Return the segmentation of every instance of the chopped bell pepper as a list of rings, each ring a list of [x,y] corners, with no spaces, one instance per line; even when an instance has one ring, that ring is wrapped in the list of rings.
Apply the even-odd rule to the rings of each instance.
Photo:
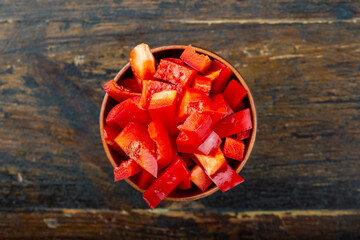
[[[225,89],[223,93],[223,95],[225,99],[230,106],[234,111],[237,111],[241,105],[244,98],[247,94],[247,90],[237,81],[232,79]]]
[[[198,90],[190,88],[186,88],[180,101],[180,104],[178,108],[177,116],[176,118],[178,122],[184,122],[189,115],[193,112],[197,112],[211,114],[213,110],[212,109],[212,102],[210,98],[204,93]]]
[[[171,162],[172,158],[171,148],[169,136],[165,127],[159,120],[156,120],[151,122],[148,126],[149,135],[156,145],[156,150],[157,156],[158,168],[161,169],[165,167]]]
[[[184,132],[195,144],[203,142],[206,138],[207,137],[208,137],[212,130],[212,120],[210,116],[209,115],[197,112],[192,112],[189,117],[188,116],[183,124],[178,126],[178,129]]]
[[[162,122],[168,131],[169,135],[177,135],[179,132],[175,119],[177,104],[177,92],[174,90],[168,90],[154,93],[150,101],[148,109],[150,115],[153,120],[158,120]]]
[[[147,189],[143,194],[143,197],[151,209],[153,209],[173,190],[174,190],[177,185],[189,174],[189,171],[181,159],[174,162],[162,173],[160,177],[155,180]]]
[[[116,123],[115,118],[119,111],[121,111],[122,106],[123,107],[121,103],[119,103],[113,107],[107,115],[105,121],[105,123],[112,129],[121,131],[119,130],[123,129]]]
[[[220,120],[223,118],[228,116],[234,113],[232,109],[226,101],[222,94],[218,94],[214,97],[213,102],[213,112],[212,116],[213,124],[215,124]]]
[[[142,170],[139,174],[139,176],[137,181],[137,185],[140,189],[144,189],[144,190],[154,182],[156,178],[145,170]]]
[[[184,65],[184,63],[181,59],[177,58],[164,58],[164,60],[166,60],[171,61],[180,65]]]
[[[199,152],[205,155],[208,155],[212,153],[217,149],[219,148],[222,142],[221,138],[213,131],[210,134],[201,145],[197,148],[198,152]]]
[[[181,153],[192,153],[197,152],[197,148],[200,143],[198,142],[196,142],[189,138],[184,132],[180,131],[180,132],[176,139],[176,143],[177,151]]]
[[[179,183],[177,187],[178,187],[178,189],[184,190],[189,189],[191,188],[191,184],[190,173],[189,171],[189,174]]]
[[[194,69],[204,74],[206,73],[210,66],[212,62],[210,58],[206,55],[201,54],[197,53],[195,49],[190,45],[188,46],[187,46],[183,52],[180,57],[181,60]]]
[[[198,161],[202,166],[207,174],[210,176],[214,174],[221,168],[226,165],[226,160],[220,148],[218,148],[216,152],[212,154],[208,155],[206,155],[194,153]]]
[[[171,61],[165,59],[161,59],[154,77],[174,84],[179,85],[179,84],[183,87],[185,87],[190,86],[192,82],[196,75],[196,71],[184,65],[181,65]]]
[[[218,170],[215,174],[210,176],[212,180],[219,188],[222,192],[225,192],[239,184],[243,182],[245,180],[240,176],[227,164],[225,166]]]
[[[193,83],[193,88],[201,91],[208,95],[210,95],[209,94],[211,87],[211,80],[205,76],[197,75],[196,76]]]
[[[155,59],[153,55],[150,50],[149,46],[143,43],[138,45],[134,48],[132,50],[130,53],[129,60],[132,71],[139,85],[142,86],[142,81],[145,80],[149,80],[153,79],[153,77],[156,71],[155,63]]]
[[[120,102],[126,99],[133,97],[140,96],[140,93],[133,92],[133,91],[121,85],[118,85],[113,79],[102,85],[103,88],[109,96],[116,100]]]
[[[243,160],[245,146],[244,142],[228,137],[226,137],[225,142],[223,149],[223,152],[224,156],[228,157],[234,160],[241,161]]]
[[[210,67],[210,71],[212,71],[221,70],[220,74],[218,78],[212,82],[212,86],[211,89],[210,94],[213,95],[220,93],[222,93],[225,88],[229,78],[232,74],[232,72],[230,68],[229,68],[224,64],[217,60],[214,60],[211,65]]]
[[[119,181],[123,179],[128,178],[136,174],[142,170],[142,169],[133,159],[129,159],[125,161],[122,161],[118,167],[114,168],[114,182]]]
[[[130,78],[120,79],[118,82],[118,84],[124,86],[126,88],[127,88],[136,93],[141,93],[142,89],[138,82],[137,81],[134,77],[128,77]]]
[[[211,185],[212,181],[204,171],[199,165],[197,165],[191,170],[190,175],[190,180],[203,192],[205,192],[208,188]]]
[[[110,146],[113,150],[118,151],[122,149],[116,144],[114,140],[119,133],[120,133],[121,129],[122,128],[118,128],[114,129],[109,127],[110,126],[104,125],[104,129],[103,136],[104,134],[104,139],[109,146],[109,148]]]
[[[213,126],[213,130],[222,138],[248,130],[252,128],[252,123],[250,110],[251,109],[247,108],[245,109],[240,111],[222,119]]]
[[[158,171],[158,166],[157,161],[155,155],[155,144],[150,137],[147,129],[143,126],[137,123],[129,122],[121,132],[114,140],[123,150],[129,157],[133,159],[144,169],[148,172],[155,177],[157,177]]]
[[[142,93],[140,101],[140,106],[143,108],[148,108],[149,104],[153,94],[165,90],[176,90],[177,88],[177,86],[173,84],[165,83],[160,81],[150,80],[144,80],[143,83]]]
[[[235,139],[239,140],[243,140],[249,138],[251,135],[251,129],[245,131],[238,133],[237,134],[237,138]]]
[[[144,126],[146,126],[151,122],[151,118],[147,110],[140,107],[139,104],[140,97],[136,97],[136,98],[127,99],[119,104],[119,107],[117,108],[117,112],[115,113],[114,120],[120,127],[124,128],[128,122],[133,122],[138,123]]]
[[[209,78],[211,82],[212,82],[218,79],[222,70],[220,69],[216,70],[208,71],[205,76],[205,77]]]

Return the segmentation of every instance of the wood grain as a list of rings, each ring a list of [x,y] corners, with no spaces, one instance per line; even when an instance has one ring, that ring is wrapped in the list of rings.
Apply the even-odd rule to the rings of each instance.
[[[138,210],[124,211],[61,209],[45,209],[32,212],[18,210],[14,212],[5,212],[1,214],[2,220],[2,233],[0,239],[39,239],[50,238],[73,239],[141,239],[241,239],[312,239],[317,238],[326,239],[358,239],[360,235],[358,231],[360,227],[360,215],[358,210],[346,211],[269,211],[241,212],[237,213],[231,212],[218,213],[210,211],[201,211],[187,212],[172,210],[160,211]],[[18,231],[24,228],[28,231]]]
[[[269,211],[295,209],[330,210],[337,214],[324,218],[316,213],[309,213],[309,217],[292,217],[293,235],[288,235],[280,229],[267,236],[278,239],[296,235],[334,234],[324,239],[340,237],[356,239],[360,231],[358,226],[350,224],[359,219],[360,199],[360,170],[359,165],[360,147],[360,37],[359,2],[329,1],[255,1],[231,1],[221,4],[210,1],[161,1],[9,1],[0,1],[0,205],[2,217],[0,226],[6,226],[7,236],[16,238],[36,236],[38,228],[44,228],[43,218],[58,218],[63,212],[52,208],[82,209],[93,208],[95,212],[84,210],[77,224],[93,224],[95,230],[103,224],[96,227],[97,209],[111,209],[107,214],[122,218],[121,210],[147,209],[141,195],[124,182],[112,183],[112,169],[102,148],[98,127],[98,115],[104,93],[100,85],[113,77],[127,61],[129,52],[137,43],[146,42],[152,47],[171,44],[192,44],[211,50],[224,57],[240,71],[252,92],[258,112],[258,134],[253,152],[241,175],[246,182],[224,194],[220,192],[193,203],[178,203],[176,210],[184,215],[174,222],[184,223],[191,237],[202,236],[209,239],[232,239],[240,231],[250,234],[245,238],[265,237],[261,233],[272,227],[259,228],[283,218],[273,213],[266,225],[258,219],[250,218],[243,228],[232,230],[241,221],[236,218],[233,226],[224,219],[222,235],[196,235],[197,230],[205,232],[205,225],[194,225],[185,219],[185,214],[205,214],[206,219],[228,212],[263,210]],[[154,224],[149,224],[154,215],[144,211],[142,217],[147,216],[149,238],[168,220],[168,215],[159,213]],[[25,233],[10,233],[11,226],[23,223],[22,216],[31,220]],[[308,218],[316,224],[303,232],[297,231]],[[168,236],[183,237],[179,231],[169,229]],[[159,208],[173,208],[175,203],[163,202]],[[315,232],[322,222],[331,227]],[[344,215],[341,209],[354,209],[355,213]],[[83,232],[72,232],[82,238],[90,236]],[[42,213],[31,211],[38,208],[45,209]],[[259,235],[250,235],[260,228]],[[214,215],[207,215],[207,211],[215,211]],[[133,217],[133,223],[141,218]],[[199,212],[203,208],[206,213]],[[221,224],[222,218],[216,224]]]

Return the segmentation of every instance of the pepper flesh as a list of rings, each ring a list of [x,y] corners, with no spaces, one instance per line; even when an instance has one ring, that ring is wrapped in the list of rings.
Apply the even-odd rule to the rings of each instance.
[[[132,159],[129,159],[125,161],[122,161],[118,167],[114,168],[114,182],[119,181],[123,179],[128,178],[136,174],[141,171],[142,168]]]
[[[222,138],[248,130],[252,128],[251,114],[249,108],[247,108],[236,113],[232,114],[227,117],[222,119],[214,125],[213,130]]]

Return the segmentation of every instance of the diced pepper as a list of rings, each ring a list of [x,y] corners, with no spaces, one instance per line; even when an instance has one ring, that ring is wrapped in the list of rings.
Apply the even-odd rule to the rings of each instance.
[[[209,176],[213,175],[215,173],[226,164],[226,160],[220,148],[218,148],[216,152],[210,155],[196,154],[197,153],[194,154],[199,162],[202,166],[206,172]]]
[[[140,106],[143,108],[148,108],[149,104],[153,94],[165,90],[176,90],[177,88],[177,86],[173,84],[165,83],[160,81],[150,80],[144,80],[143,82],[143,86],[142,93],[140,101]]]
[[[113,107],[107,115],[105,121],[108,126],[113,129],[121,130],[122,128],[116,123],[115,118],[119,111],[121,111],[122,106],[123,107],[121,103],[119,103]]]
[[[197,152],[197,148],[200,143],[196,141],[193,141],[193,139],[190,139],[184,132],[180,131],[180,132],[176,139],[176,143],[177,151],[181,153],[192,153]]]
[[[114,168],[114,182],[119,181],[123,179],[128,178],[136,174],[141,171],[142,168],[132,159],[128,159],[130,160],[122,161],[118,167]]]
[[[208,137],[205,140],[198,148],[198,152],[199,152],[205,155],[208,155],[212,153],[217,149],[219,148],[222,142],[221,138],[213,131],[212,131]]]
[[[118,82],[118,84],[124,86],[124,87],[129,89],[134,92],[139,93],[141,93],[142,89],[140,85],[138,84],[137,80],[133,77],[128,77],[130,78],[120,79]]]
[[[174,162],[162,173],[160,177],[155,180],[147,189],[143,194],[143,197],[151,209],[153,209],[182,181],[189,173],[189,172],[182,160],[178,158],[178,160]]]
[[[206,114],[196,112],[192,112],[188,118],[187,118],[183,124],[178,126],[179,130],[183,131],[194,143],[200,143],[202,142],[208,137],[212,130],[212,120],[210,116]]]
[[[224,156],[225,156],[238,161],[242,161],[243,159],[244,152],[245,146],[244,142],[228,137],[226,137],[224,146],[223,151]]]
[[[213,102],[213,112],[212,116],[213,124],[217,123],[217,122],[223,118],[228,116],[234,113],[232,109],[226,101],[223,96],[223,94],[218,94],[214,97]]]
[[[155,177],[157,177],[158,170],[158,166],[157,161],[155,155],[155,144],[150,137],[148,132],[146,128],[139,124],[133,122],[129,122],[121,132],[115,139],[115,141],[123,150],[128,156],[136,161],[140,166],[151,174]]]
[[[140,107],[139,104],[139,100],[140,96],[135,98],[127,99],[119,104],[119,107],[115,110],[117,110],[114,116],[114,120],[120,127],[124,128],[128,122],[133,122],[141,124],[141,125],[146,126],[151,122],[151,118],[147,110]]]
[[[131,67],[132,71],[140,86],[142,86],[142,81],[145,80],[150,80],[154,78],[154,75],[156,71],[155,64],[155,59],[153,55],[150,50],[149,46],[143,43],[138,45],[134,48],[132,50],[130,53],[129,60]]]
[[[212,82],[218,79],[222,70],[220,69],[216,70],[208,71],[205,76],[205,77],[209,78],[211,82]]]
[[[190,45],[188,46],[187,46],[183,52],[180,57],[181,60],[194,69],[204,74],[206,73],[210,66],[212,62],[210,58],[206,55],[200,54],[196,52],[194,48]]]
[[[208,96],[204,93],[198,90],[190,88],[186,88],[184,92],[182,97],[180,101],[180,104],[178,108],[177,116],[176,118],[178,122],[184,122],[189,115],[193,112],[197,112],[211,114],[213,110],[212,109],[212,102]]]
[[[199,165],[197,165],[191,170],[190,175],[190,180],[203,192],[205,192],[208,188],[211,185],[212,181],[204,171]]]
[[[182,154],[181,157],[185,163],[186,165],[186,166],[190,167],[194,165],[195,165],[195,163],[192,159],[190,155],[191,154]]]
[[[147,189],[147,187],[151,185],[155,180],[156,178],[145,170],[142,170],[139,174],[139,176],[137,182],[137,186],[141,189]]]
[[[212,179],[212,180],[219,188],[222,192],[225,192],[230,189],[243,182],[245,180],[240,176],[227,164],[222,168],[220,169],[213,175],[209,177]]]
[[[157,156],[158,168],[161,169],[165,167],[171,162],[172,158],[171,148],[169,136],[165,127],[159,120],[155,120],[148,125],[148,128],[149,134],[151,138],[156,144],[156,150]]]
[[[106,125],[104,125],[104,139],[109,146],[109,148],[110,146],[113,150],[118,151],[122,149],[116,144],[114,140],[116,136],[120,133],[121,129],[122,128],[119,128],[113,129]]]
[[[179,132],[177,125],[175,121],[175,117],[177,105],[177,92],[174,90],[166,90],[168,91],[163,91],[153,94],[149,105],[148,110],[150,115],[153,120],[158,120],[162,122],[170,135],[177,135]]]
[[[177,58],[164,58],[164,60],[166,60],[171,61],[180,65],[184,65],[184,63],[181,59]]]
[[[133,97],[140,96],[140,94],[135,92],[121,85],[118,85],[114,80],[110,80],[102,86],[109,96],[116,100],[120,102],[124,100],[125,99]]]
[[[221,70],[220,74],[217,80],[213,81],[210,93],[212,95],[218,94],[223,92],[225,88],[229,78],[232,74],[232,73],[231,69],[226,66],[226,65],[222,63],[217,60],[214,60],[211,65],[209,70],[212,71]]]
[[[251,129],[245,131],[238,133],[237,134],[237,138],[235,139],[239,140],[243,140],[249,138],[251,135]]]
[[[214,125],[213,130],[222,138],[248,130],[252,128],[252,123],[250,110],[251,109],[247,108],[222,119],[217,123]]]
[[[190,172],[189,172],[187,176],[179,183],[177,187],[180,189],[184,190],[192,188],[191,187]]]
[[[232,79],[225,89],[223,95],[228,104],[229,104],[234,111],[236,111],[240,105],[241,105],[244,98],[247,94],[247,90],[237,81]]]
[[[208,95],[210,95],[209,94],[211,87],[211,80],[205,76],[197,75],[196,76],[193,83],[193,88],[201,91]]]
[[[154,77],[177,85],[179,84],[183,87],[185,87],[190,86],[192,82],[196,75],[196,71],[184,65],[181,65],[171,61],[165,59],[161,59]]]

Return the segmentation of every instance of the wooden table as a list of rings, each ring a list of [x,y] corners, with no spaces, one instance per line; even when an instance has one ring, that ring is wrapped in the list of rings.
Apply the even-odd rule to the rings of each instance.
[[[227,1],[221,4],[214,1],[129,1],[125,0],[101,1],[44,1],[21,1],[1,0],[0,5],[0,234],[1,239],[63,238],[72,239],[261,239],[360,239],[360,3],[324,0],[304,2],[300,1]],[[155,211],[150,211],[139,193],[124,182],[113,183],[112,168],[106,158],[99,135],[98,116],[104,92],[100,86],[113,77],[127,61],[130,50],[141,41],[153,47],[171,44],[191,44],[212,50],[227,59],[242,73],[255,98],[259,123],[255,148],[241,175],[246,182],[224,194],[218,192],[207,198],[192,202],[162,202]]]

